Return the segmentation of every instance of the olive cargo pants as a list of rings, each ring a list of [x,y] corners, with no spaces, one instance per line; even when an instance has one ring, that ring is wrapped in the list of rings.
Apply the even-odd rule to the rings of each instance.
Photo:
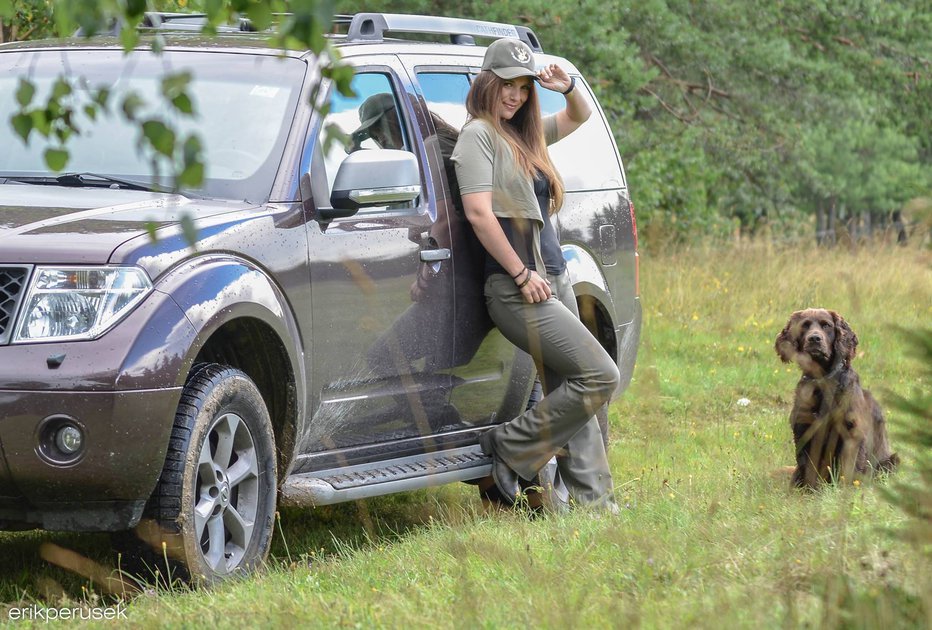
[[[598,421],[592,414],[610,399],[619,382],[619,372],[613,360],[579,319],[574,293],[567,273],[549,277],[554,296],[545,302],[530,304],[525,301],[514,281],[506,275],[496,274],[489,277],[485,286],[486,301],[490,316],[504,336],[515,345],[531,355],[538,369],[546,395],[538,404],[512,420],[493,429],[492,440],[497,455],[524,479],[531,480],[552,457],[557,456],[559,474],[573,500],[581,504],[596,504],[612,500],[612,479]]]

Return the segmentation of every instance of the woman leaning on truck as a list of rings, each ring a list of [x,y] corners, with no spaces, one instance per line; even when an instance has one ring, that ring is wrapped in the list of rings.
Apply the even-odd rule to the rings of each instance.
[[[612,497],[612,479],[595,411],[607,402],[620,381],[615,363],[579,319],[574,293],[550,217],[560,209],[564,194],[563,184],[548,155],[547,146],[575,131],[592,113],[587,101],[575,90],[575,80],[555,64],[537,71],[531,49],[521,41],[501,38],[490,45],[467,97],[469,119],[461,131],[453,156],[465,214],[486,251],[484,291],[489,314],[504,336],[534,358],[546,396],[526,412],[486,432],[480,441],[484,451],[492,457],[492,478],[504,500],[510,503],[520,494],[519,479],[533,481],[548,461],[556,455],[558,474],[574,504],[617,510]],[[566,109],[542,119],[533,80],[543,87],[566,95]]]

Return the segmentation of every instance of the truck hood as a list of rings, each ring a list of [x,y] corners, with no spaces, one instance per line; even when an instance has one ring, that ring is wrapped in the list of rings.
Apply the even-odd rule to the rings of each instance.
[[[0,263],[53,264],[105,264],[118,246],[127,241],[145,234],[151,228],[158,230],[178,223],[185,213],[199,219],[252,207],[244,202],[206,201],[180,195],[102,188],[72,188],[15,184],[2,184],[0,188]]]

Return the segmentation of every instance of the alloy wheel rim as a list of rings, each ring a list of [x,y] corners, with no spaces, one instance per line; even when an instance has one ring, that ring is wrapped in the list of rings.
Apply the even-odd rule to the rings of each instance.
[[[253,536],[259,507],[258,458],[253,438],[243,419],[235,413],[226,413],[216,418],[203,442],[198,460],[194,514],[195,534],[205,563],[216,573],[228,573],[236,569],[242,562]]]

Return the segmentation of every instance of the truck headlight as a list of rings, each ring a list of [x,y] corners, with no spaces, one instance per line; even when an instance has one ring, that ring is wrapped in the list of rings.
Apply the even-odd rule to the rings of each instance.
[[[134,267],[82,267],[66,268],[38,267],[34,273],[13,342],[55,341],[92,339],[104,333],[126,314],[152,290],[151,282],[142,270]]]

